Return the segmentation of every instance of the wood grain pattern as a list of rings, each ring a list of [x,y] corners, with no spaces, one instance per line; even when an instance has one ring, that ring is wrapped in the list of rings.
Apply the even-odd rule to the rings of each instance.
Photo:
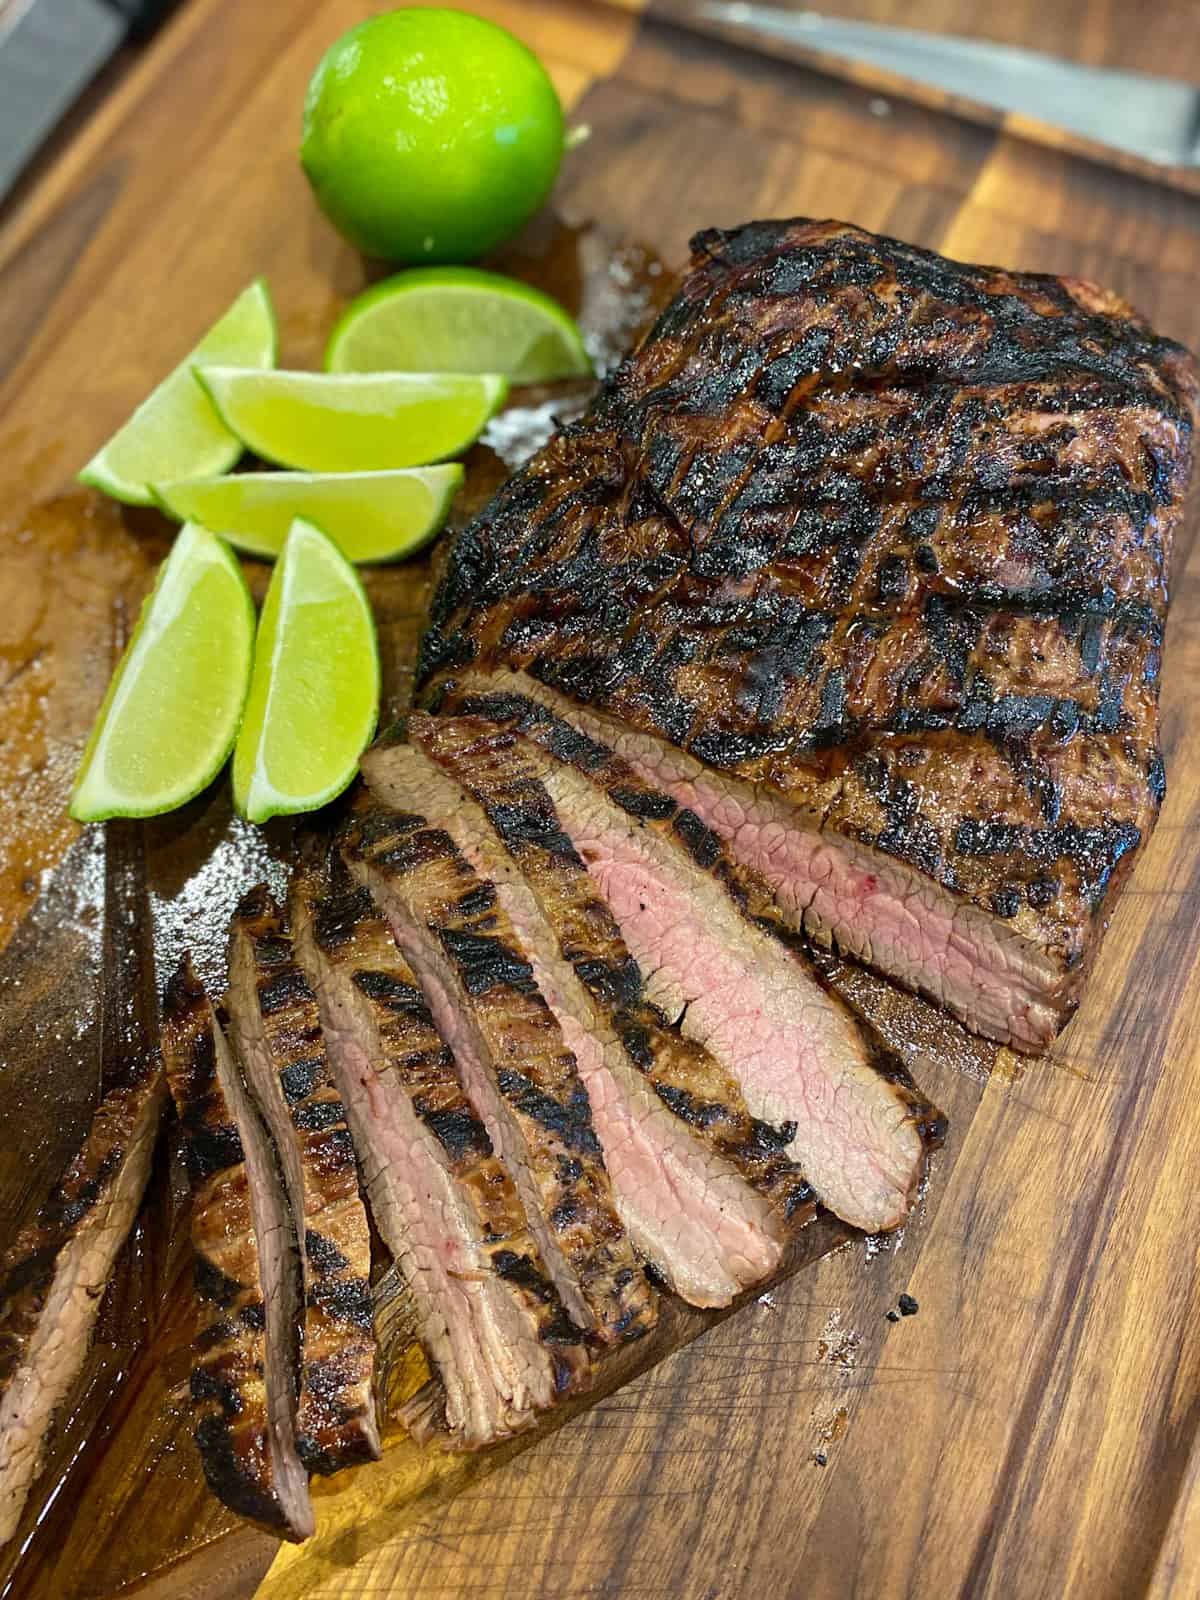
[[[753,1596],[1057,1595],[1184,1600],[1200,1591],[1200,1334],[1192,1308],[1197,1268],[1193,1213],[1200,1014],[1200,731],[1191,687],[1200,669],[1200,556],[1180,549],[1167,654],[1163,725],[1171,790],[1157,835],[1137,866],[1081,1012],[1048,1059],[1023,1066],[981,1050],[947,1056],[943,1030],[925,1020],[920,1078],[953,1119],[922,1208],[900,1239],[849,1243],[451,1497],[404,1508],[403,1454],[327,1490],[353,1509],[358,1531],[282,1557],[262,1592],[274,1600],[402,1594],[739,1600]],[[0,235],[0,926],[15,930],[0,963],[0,1083],[12,1136],[0,1153],[0,1227],[15,1227],[86,1122],[104,1055],[94,1002],[103,974],[103,843],[62,823],[64,790],[108,664],[113,606],[136,605],[165,535],[154,516],[120,516],[71,491],[69,475],[250,276],[267,273],[281,311],[285,361],[314,364],[333,314],[368,274],[315,213],[293,158],[302,85],[327,41],[379,2],[192,0],[28,194]],[[1166,333],[1200,344],[1195,282],[1200,201],[907,104],[876,116],[866,93],[634,11],[561,0],[490,0],[476,4],[539,48],[590,142],[568,158],[554,205],[581,232],[541,223],[512,258],[605,330],[637,256],[609,248],[624,239],[678,263],[693,228],[771,213],[834,214],[962,256],[1094,276],[1136,301]],[[165,1247],[176,1188],[167,1160],[113,1288],[77,1406],[55,1436],[49,1484],[74,1467],[13,1579],[13,1596],[249,1596],[274,1551],[201,1494],[179,1387],[187,1369],[186,1251]],[[222,916],[251,877],[283,873],[288,828],[240,829],[219,789],[142,832],[160,958],[189,942],[217,974]],[[978,0],[845,0],[838,13],[995,36],[1088,59],[1200,74],[1200,45],[1181,5],[1110,6],[1095,0],[989,9]],[[426,581],[421,567],[374,575],[391,697],[402,700]],[[471,464],[476,494],[503,470],[481,450]],[[901,1290],[918,1298],[919,1315],[887,1321]],[[886,985],[852,974],[873,1007],[886,1003]]]

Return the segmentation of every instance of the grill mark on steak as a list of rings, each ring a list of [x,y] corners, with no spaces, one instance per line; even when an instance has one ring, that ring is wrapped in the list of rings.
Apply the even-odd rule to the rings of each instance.
[[[161,1037],[167,1077],[181,1126],[191,1193],[197,1315],[191,1383],[195,1438],[209,1489],[229,1508],[285,1538],[302,1541],[316,1529],[306,1476],[297,1448],[295,1421],[300,1286],[292,1223],[271,1139],[258,1118],[215,1011],[185,956],[167,985]]]
[[[438,748],[439,725],[414,717],[411,743],[367,752],[363,770],[379,797],[445,818],[457,846],[478,874],[492,881],[584,1079],[621,1218],[640,1251],[674,1290],[696,1305],[720,1305],[773,1270],[779,1260],[786,1218],[798,1226],[812,1215],[811,1195],[798,1171],[763,1141],[734,1084],[699,1047],[668,1031],[643,999],[640,974],[544,799],[537,806],[536,785],[521,785],[507,768],[497,775],[485,752]],[[696,1137],[671,1103],[672,1092],[686,1087],[720,1108]],[[505,827],[512,854],[502,844],[488,817]]]
[[[29,1492],[42,1466],[45,1434],[57,1407],[65,1400],[81,1369],[112,1267],[135,1218],[146,1184],[166,1093],[161,1063],[156,1057],[144,1063],[102,1099],[81,1145],[33,1221],[19,1233],[0,1261],[0,1546],[14,1536]]]
[[[1069,1014],[1133,854],[1152,829],[1163,792],[1156,703],[1170,550],[1190,472],[1198,384],[1192,359],[1113,296],[1082,282],[965,265],[841,224],[796,220],[699,235],[672,304],[580,421],[556,435],[457,538],[435,600],[418,672],[428,698],[465,673],[524,672],[560,698],[645,741],[643,776],[677,794],[711,781],[711,824],[775,883],[795,919],[936,998],[988,1034],[1028,1050],[1045,1044]],[[961,842],[996,822],[1014,829],[1005,848],[981,855]],[[912,924],[915,901],[937,934],[924,943]]]
[[[619,1219],[574,1057],[565,1047],[557,1021],[534,984],[508,919],[490,896],[486,909],[463,913],[462,904],[481,884],[445,832],[426,825],[423,818],[373,807],[350,818],[341,838],[342,854],[356,879],[372,888],[422,989],[439,1032],[454,1052],[470,1096],[496,1150],[513,1175],[543,1257],[571,1318],[604,1343],[638,1337],[652,1327],[657,1310]]]
[[[507,758],[536,774],[648,981],[648,993],[668,1015],[680,1016],[683,1033],[706,1047],[739,1082],[751,1111],[765,1124],[788,1129],[780,1144],[798,1162],[824,1204],[845,1220],[875,1233],[900,1224],[917,1193],[924,1170],[924,1131],[939,1124],[940,1116],[919,1093],[896,1079],[897,1062],[858,1030],[847,1008],[823,987],[782,934],[766,891],[733,866],[716,835],[689,812],[648,792],[627,765],[597,745],[576,765],[546,759],[557,743],[554,717],[531,701],[518,708],[508,696],[497,706],[484,697],[468,697],[460,709],[466,719],[501,711],[522,737],[509,736]],[[678,1112],[701,1121],[711,1113],[705,1104],[682,1100]],[[483,740],[471,746],[470,768],[484,764]]]
[[[326,1474],[379,1456],[380,1444],[373,1397],[374,1344],[370,1287],[370,1234],[358,1187],[355,1155],[343,1105],[330,1075],[315,997],[295,958],[286,920],[265,886],[256,886],[239,903],[229,934],[230,1005],[236,1042],[252,1091],[277,1148],[297,1236],[304,1296],[299,1395],[296,1423],[298,1452],[308,1470]]]
[[[525,1428],[562,1392],[587,1385],[589,1358],[546,1271],[519,1197],[465,1093],[453,1056],[436,1032],[427,1004],[366,887],[333,889],[322,865],[310,858],[293,878],[290,905],[298,955],[318,996],[326,1039],[363,1167],[364,1181],[377,1225],[408,1287],[416,1314],[416,1331],[440,1380],[437,1394],[404,1416],[423,1435],[443,1428],[458,1448],[476,1448]]]

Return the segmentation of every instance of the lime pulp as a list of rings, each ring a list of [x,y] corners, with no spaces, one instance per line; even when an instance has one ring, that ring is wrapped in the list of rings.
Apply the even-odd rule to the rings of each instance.
[[[249,682],[254,638],[254,610],[242,572],[226,544],[207,530],[190,523],[181,530],[146,602],[102,703],[83,756],[70,803],[71,815],[83,822],[114,816],[148,816],[174,809],[204,788],[219,771],[233,745]]]
[[[372,611],[354,568],[316,527],[299,519],[293,524],[274,570],[259,623],[252,679],[233,761],[234,806],[248,821],[261,822],[274,815],[312,811],[335,797],[354,779],[359,757],[375,729],[379,700],[379,661]]]

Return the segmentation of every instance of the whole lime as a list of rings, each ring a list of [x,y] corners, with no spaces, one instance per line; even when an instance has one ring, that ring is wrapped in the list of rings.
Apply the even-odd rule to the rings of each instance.
[[[563,117],[558,97],[541,63],[520,41],[494,23],[457,10],[414,7],[381,14],[350,29],[330,47],[311,79],[305,103],[301,161],[321,207],[343,234],[362,251],[398,262],[451,262],[473,259],[516,231],[541,204],[554,184],[563,149]]]

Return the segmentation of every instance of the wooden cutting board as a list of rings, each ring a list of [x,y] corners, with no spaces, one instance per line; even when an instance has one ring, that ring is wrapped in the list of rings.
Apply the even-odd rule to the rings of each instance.
[[[1163,700],[1170,793],[1155,839],[1140,858],[1079,1015],[1045,1061],[998,1057],[866,977],[847,975],[865,1006],[887,1011],[952,1125],[919,1212],[902,1236],[882,1243],[813,1232],[802,1254],[838,1248],[720,1324],[679,1313],[668,1337],[694,1342],[519,1454],[444,1475],[404,1446],[321,1496],[322,1539],[278,1558],[260,1592],[273,1600],[415,1594],[745,1600],[762,1595],[1191,1597],[1200,1592],[1200,1323],[1194,1307],[1199,1048],[1200,775],[1200,575],[1190,527],[1178,548]],[[250,277],[270,277],[288,364],[316,364],[333,315],[368,275],[315,212],[294,159],[303,84],[327,42],[373,7],[358,0],[188,0],[166,32],[27,185],[0,230],[0,933],[0,1068],[6,1135],[0,1155],[0,1244],[57,1171],[125,1042],[113,999],[146,964],[190,943],[215,977],[224,917],[247,882],[285,873],[289,830],[238,828],[219,789],[169,820],[82,836],[64,819],[65,792],[120,632],[164,547],[166,528],[153,514],[121,514],[71,487],[75,469]],[[579,308],[588,327],[615,348],[697,227],[771,214],[837,215],[966,258],[1096,277],[1134,300],[1163,331],[1200,346],[1200,200],[740,51],[631,7],[487,0],[476,5],[537,47],[589,142],[568,157],[553,207],[506,263]],[[272,1542],[236,1526],[201,1490],[186,1414],[189,1268],[177,1175],[165,1154],[101,1315],[100,1334],[21,1537],[0,1564],[12,1597],[249,1596],[273,1559]],[[1090,59],[1200,76],[1200,38],[1183,6],[1090,4],[1012,5],[999,22],[972,0],[865,1],[829,11],[998,36]],[[420,565],[374,576],[392,700],[402,701],[427,579]],[[482,449],[471,458],[471,493],[482,495],[504,468]],[[117,867],[138,860],[142,900],[120,899]],[[888,1321],[901,1291],[919,1301],[918,1315]]]

